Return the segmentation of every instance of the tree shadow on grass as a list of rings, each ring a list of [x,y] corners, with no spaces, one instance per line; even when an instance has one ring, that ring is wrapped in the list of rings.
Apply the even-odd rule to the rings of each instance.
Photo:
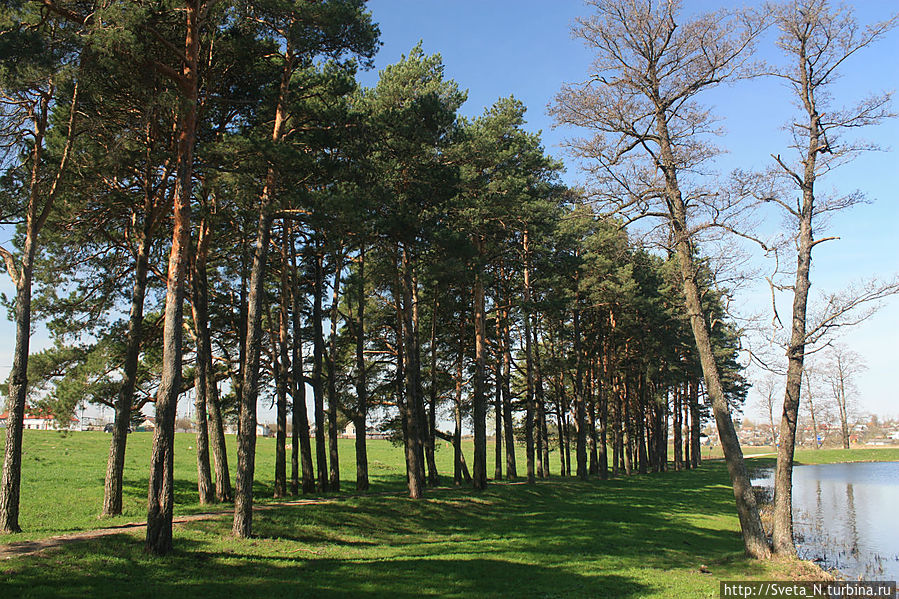
[[[162,598],[169,597],[216,598],[237,596],[241,599],[283,597],[346,597],[351,596],[409,598],[428,596],[453,597],[641,597],[653,589],[629,576],[610,574],[583,574],[561,566],[526,564],[499,558],[479,557],[456,558],[342,559],[286,555],[259,555],[249,552],[212,551],[201,541],[180,539],[177,552],[166,558],[150,558],[126,536],[118,536],[99,542],[89,542],[69,551],[48,554],[5,571],[2,588],[13,597],[90,597],[94,599],[125,596]]]
[[[13,560],[0,585],[13,591],[12,596],[183,596],[342,596],[355,595],[401,597],[438,596],[544,596],[636,597],[660,590],[636,574],[640,570],[695,572],[700,564],[710,564],[717,573],[743,576],[763,571],[761,566],[742,558],[742,541],[735,531],[736,517],[724,464],[707,464],[701,470],[587,481],[557,479],[535,485],[492,485],[484,492],[450,488],[430,489],[425,500],[412,500],[399,496],[344,497],[334,502],[272,508],[254,515],[255,540],[230,540],[230,519],[192,523],[176,530],[176,554],[162,560],[147,557],[138,536],[121,535],[70,547],[27,560]]]

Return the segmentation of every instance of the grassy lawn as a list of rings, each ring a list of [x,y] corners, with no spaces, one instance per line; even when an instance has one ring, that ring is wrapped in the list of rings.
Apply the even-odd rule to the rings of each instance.
[[[64,434],[58,431],[24,431],[20,524],[25,532],[15,539],[31,539],[91,528],[99,528],[146,519],[148,475],[153,433],[145,432],[129,434],[123,485],[123,516],[100,520],[107,457],[111,435],[100,432],[76,432]],[[188,514],[211,509],[198,503],[195,434],[179,433],[175,435],[175,490],[176,514]],[[368,444],[369,472],[372,492],[401,491],[405,488],[405,470],[401,448],[385,440],[370,440]],[[269,501],[273,493],[275,439],[259,437],[257,441],[255,495],[257,502]],[[355,493],[355,464],[354,439],[339,439],[342,494]],[[438,471],[452,475],[452,448],[440,440],[436,454]],[[236,437],[229,435],[227,441],[232,484],[236,476]],[[493,454],[489,453],[488,473],[493,474]],[[467,460],[473,459],[470,440],[466,448]],[[0,448],[5,447],[5,435],[0,435]],[[519,461],[523,469],[523,451]],[[0,543],[6,538],[0,534]]]
[[[808,577],[810,568],[797,562],[755,563],[744,558],[724,462],[711,461],[697,471],[673,472],[602,481],[581,482],[554,478],[532,487],[522,484],[492,484],[486,492],[449,488],[429,490],[424,501],[412,501],[398,494],[354,497],[347,491],[330,503],[276,508],[254,514],[255,539],[243,542],[230,537],[230,517],[176,527],[174,555],[153,559],[142,552],[143,532],[128,532],[0,563],[0,590],[3,597],[167,597],[171,596],[314,597],[362,595],[393,597],[717,597],[719,579]],[[28,431],[25,446],[22,523],[31,533],[0,538],[0,543],[110,523],[97,520],[109,436],[98,433],[57,434]],[[144,519],[150,435],[135,434],[130,440],[124,521]],[[384,440],[370,443],[373,491],[402,491],[402,452]],[[176,459],[177,513],[197,512],[193,436],[178,434]],[[259,439],[258,497],[269,497],[274,447],[271,439]],[[843,450],[799,451],[796,459],[801,463],[847,461]],[[848,458],[898,460],[899,450],[850,450]],[[341,470],[350,490],[354,474],[351,440],[345,441]],[[438,452],[442,472],[450,472],[451,452],[445,447]]]

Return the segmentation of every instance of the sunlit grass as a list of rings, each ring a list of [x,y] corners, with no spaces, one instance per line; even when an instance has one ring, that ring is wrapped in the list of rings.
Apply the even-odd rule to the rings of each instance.
[[[143,532],[133,531],[5,561],[0,569],[2,597],[223,597],[338,597],[358,595],[393,597],[717,597],[719,579],[815,577],[813,567],[791,561],[754,562],[745,558],[724,462],[708,461],[699,470],[585,481],[555,478],[534,485],[492,483],[484,493],[450,486],[428,490],[424,501],[404,498],[402,450],[386,441],[369,442],[373,494],[355,497],[353,440],[341,440],[343,491],[327,503],[275,508],[254,514],[254,540],[231,538],[229,516],[176,527],[174,555],[154,559],[143,552]],[[0,538],[5,542],[106,525],[110,520],[98,520],[109,435],[98,433],[27,432],[23,468],[22,524],[30,533]],[[140,432],[130,437],[126,476],[125,515],[116,522],[145,518],[146,474],[152,435]],[[177,513],[199,511],[193,435],[176,435]],[[796,460],[803,463],[861,460],[899,460],[898,449],[798,451]],[[275,441],[259,439],[256,495],[261,502],[270,497]],[[452,450],[443,444],[437,455],[442,474],[451,473]]]

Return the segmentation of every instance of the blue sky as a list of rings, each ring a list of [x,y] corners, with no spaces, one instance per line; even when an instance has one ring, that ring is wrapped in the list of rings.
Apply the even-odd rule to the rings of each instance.
[[[381,28],[383,46],[376,58],[376,69],[359,75],[364,85],[375,85],[378,70],[398,60],[421,40],[426,53],[441,53],[448,76],[468,91],[468,101],[461,110],[465,116],[479,115],[498,98],[512,94],[528,106],[528,130],[542,130],[547,151],[569,164],[564,179],[571,185],[583,180],[574,160],[564,154],[559,143],[577,132],[553,128],[545,109],[563,83],[584,80],[591,61],[591,53],[569,35],[571,22],[588,11],[580,0],[370,0],[369,6]],[[874,202],[837,217],[832,229],[842,240],[818,246],[814,260],[813,291],[835,291],[858,278],[878,274],[884,277],[899,271],[899,200],[899,152],[893,150],[865,155],[821,184],[843,190],[863,189]],[[791,117],[789,91],[774,81],[750,81],[716,91],[706,98],[722,118],[728,134],[719,142],[730,151],[721,159],[720,170],[765,167],[770,153],[784,151],[785,141],[780,127]],[[858,383],[862,408],[886,416],[899,416],[894,376],[899,369],[896,346],[899,329],[899,298],[893,298],[877,315],[845,336],[846,342],[863,356],[869,368]],[[851,60],[834,95],[850,103],[869,92],[899,88],[899,30]],[[860,23],[883,19],[899,8],[899,2],[867,0],[854,3]],[[0,377],[5,377],[11,364],[14,332],[11,322],[0,322]],[[767,288],[755,284],[737,299],[744,312],[755,312],[767,309]],[[899,138],[899,119],[865,132],[865,137],[887,146]],[[695,0],[686,4],[690,10],[717,8],[732,3]],[[770,38],[760,48],[760,57],[775,61],[778,55]],[[8,277],[0,277],[0,291],[12,293]],[[47,343],[40,333],[32,340],[35,351]],[[8,231],[0,242],[8,242]],[[752,406],[746,413],[756,416]],[[759,268],[767,267],[757,258]]]
[[[578,132],[555,128],[545,109],[563,83],[585,80],[593,55],[569,34],[574,18],[588,14],[581,0],[370,0],[369,6],[381,28],[383,46],[376,59],[376,70],[359,76],[364,85],[375,85],[378,69],[395,62],[421,39],[426,53],[441,53],[448,76],[469,92],[461,113],[475,117],[500,97],[514,95],[528,106],[527,129],[542,132],[547,151],[567,162],[566,182],[573,185],[584,181],[575,161],[559,145]],[[819,182],[819,189],[863,190],[873,202],[838,216],[830,230],[842,239],[817,246],[813,262],[813,293],[838,291],[849,283],[873,275],[888,277],[899,270],[899,152],[892,148],[882,152],[867,154]],[[729,151],[720,161],[719,170],[763,168],[770,164],[770,153],[785,153],[786,139],[781,128],[792,116],[790,91],[774,80],[753,80],[716,90],[704,99],[721,115],[726,134],[719,142]],[[899,401],[894,375],[899,369],[896,346],[899,335],[899,298],[893,298],[871,319],[843,336],[843,340],[862,355],[869,368],[858,381],[861,408],[882,415],[899,416]],[[893,30],[886,38],[847,61],[843,77],[833,89],[835,98],[850,104],[871,92],[894,90],[899,86],[899,31]],[[883,20],[899,9],[899,2],[867,0],[851,3],[860,24]],[[767,286],[761,279],[736,298],[743,314],[765,312],[770,304]],[[864,137],[885,146],[899,142],[899,120],[894,120],[864,132]],[[715,9],[735,4],[708,0],[686,1],[687,10]],[[780,58],[770,36],[759,46],[759,57],[772,62]],[[769,266],[757,255],[752,262],[763,271]],[[788,304],[779,301],[782,319],[788,314]],[[756,418],[756,407],[748,406],[747,415]]]

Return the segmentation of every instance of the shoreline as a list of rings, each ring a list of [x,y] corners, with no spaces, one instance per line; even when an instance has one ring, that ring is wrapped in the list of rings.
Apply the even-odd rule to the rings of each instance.
[[[826,466],[842,464],[858,464],[895,463],[899,462],[899,448],[893,447],[874,449],[860,449],[856,450],[834,449],[804,450],[810,452],[826,452],[820,456],[823,460],[794,460],[794,466]],[[761,510],[763,522],[770,539],[771,521],[771,512],[773,508],[773,470],[777,461],[766,455],[764,459],[749,465],[751,478]],[[812,543],[813,550],[804,558],[797,555],[797,559],[814,567],[830,580],[853,580],[857,576],[846,573],[838,567],[826,569],[821,565],[828,562],[827,550],[822,542]],[[834,460],[827,452],[856,452],[866,452],[858,456],[842,455],[842,459]],[[870,455],[870,452],[886,451],[895,455]],[[758,485],[758,479],[763,477],[769,484]],[[858,560],[860,565],[866,566],[869,562]],[[878,556],[875,552],[869,559],[874,560]],[[796,508],[794,504],[794,522],[796,517]],[[797,543],[797,550],[802,546]]]

